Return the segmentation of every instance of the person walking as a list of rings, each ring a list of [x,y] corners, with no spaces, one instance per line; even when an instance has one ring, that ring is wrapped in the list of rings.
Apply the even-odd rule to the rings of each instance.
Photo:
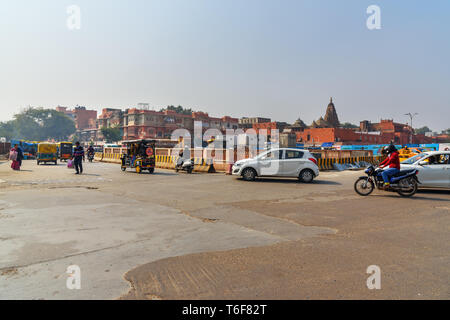
[[[23,152],[21,148],[20,148],[16,143],[15,148],[17,152],[17,160],[19,163],[19,170],[22,164],[22,161],[24,158]]]
[[[14,170],[20,170],[20,167],[18,159],[18,154],[17,147],[18,149],[17,143],[10,151],[9,158],[12,162],[11,164],[11,168]]]
[[[74,165],[76,170],[76,174],[82,174],[83,170],[82,163],[85,159],[84,149],[83,148],[80,144],[81,143],[77,141],[75,144],[75,146],[72,159],[74,160]]]

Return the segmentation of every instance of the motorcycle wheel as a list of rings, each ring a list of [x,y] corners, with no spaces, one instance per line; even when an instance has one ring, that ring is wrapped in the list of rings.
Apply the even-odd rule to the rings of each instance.
[[[354,184],[354,188],[355,192],[362,196],[366,196],[370,195],[373,191],[375,187],[373,182],[367,178],[365,177],[360,177],[360,178],[356,180]]]
[[[400,189],[396,190],[399,195],[403,197],[410,197],[414,195],[417,191],[418,187],[417,181],[413,179],[408,179],[410,180],[405,181],[412,185],[410,190],[409,191],[405,191],[402,189]],[[401,183],[398,184],[401,185]]]
[[[190,175],[191,174],[193,169],[191,166],[187,171]]]

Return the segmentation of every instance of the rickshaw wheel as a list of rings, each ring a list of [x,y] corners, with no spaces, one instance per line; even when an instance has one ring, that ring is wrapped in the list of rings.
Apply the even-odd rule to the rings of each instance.
[[[121,167],[121,170],[124,171],[126,170],[126,167]]]
[[[154,168],[150,168],[149,171],[150,174],[153,174],[154,172]]]
[[[143,172],[142,171],[141,167],[139,166],[136,167],[136,172],[139,173]]]

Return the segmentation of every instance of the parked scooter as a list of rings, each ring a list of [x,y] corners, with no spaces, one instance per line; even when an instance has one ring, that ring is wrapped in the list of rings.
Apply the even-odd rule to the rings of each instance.
[[[402,170],[390,178],[390,185],[388,189],[384,189],[384,182],[380,172],[384,171],[371,165],[365,170],[366,176],[359,177],[354,184],[354,189],[360,196],[367,196],[372,193],[376,186],[379,190],[394,191],[404,197],[411,197],[417,192],[419,180],[418,181],[417,175],[418,171],[414,169],[410,170]]]
[[[194,167],[194,159],[186,159],[184,160],[180,157],[177,162],[176,166],[175,167],[176,172],[180,171],[185,171],[190,174],[193,171]]]

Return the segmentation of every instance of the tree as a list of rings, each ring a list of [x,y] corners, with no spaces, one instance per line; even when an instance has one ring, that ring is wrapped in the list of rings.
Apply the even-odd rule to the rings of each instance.
[[[16,137],[15,129],[14,124],[12,120],[5,122],[0,122],[0,137],[5,137],[7,141],[11,140],[11,139]]]
[[[342,127],[345,128],[359,128],[359,126],[353,124],[348,122],[346,122],[342,124]]]
[[[0,131],[4,132],[5,131],[9,132],[9,135],[4,134],[10,138],[44,141],[50,139],[60,140],[65,140],[76,130],[74,121],[63,113],[57,111],[52,109],[36,108],[30,107],[14,115],[14,119],[5,123],[0,123]]]
[[[191,115],[193,111],[191,108],[187,109],[186,107],[186,109],[181,106],[175,107],[172,105],[171,105],[164,108],[160,109],[160,112],[167,110],[172,111],[174,111],[179,114]]]
[[[112,143],[120,141],[122,138],[122,136],[121,131],[119,127],[102,127],[101,130],[101,132],[103,136],[107,143]]]
[[[414,129],[415,134],[424,134],[428,132],[429,132],[433,131],[426,126],[423,127]]]
[[[450,135],[450,128],[447,129],[442,131],[442,134],[445,134]]]

